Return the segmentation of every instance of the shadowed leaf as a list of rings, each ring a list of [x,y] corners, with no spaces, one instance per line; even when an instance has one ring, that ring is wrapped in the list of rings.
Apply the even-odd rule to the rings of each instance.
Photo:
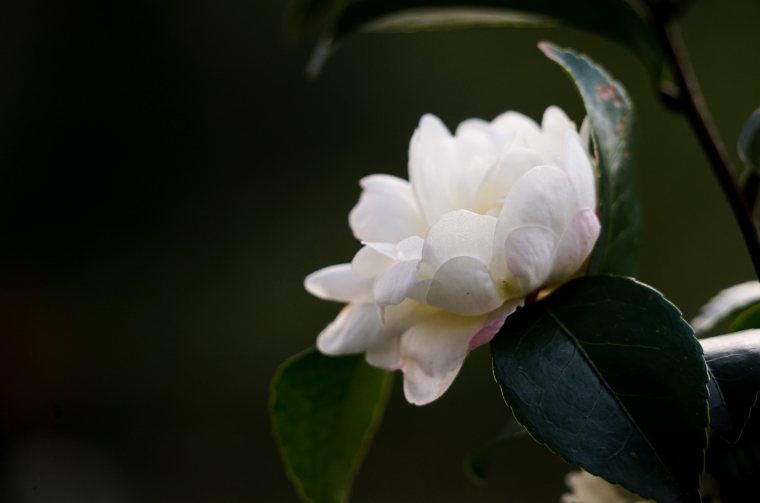
[[[748,281],[723,290],[707,302],[699,311],[696,317],[691,321],[691,325],[694,330],[697,337],[703,336],[708,332],[721,323],[729,319],[748,307],[760,301],[760,282],[756,281]]]
[[[635,114],[633,105],[624,87],[613,79],[605,70],[588,58],[544,42],[538,45],[549,58],[557,62],[568,72],[578,88],[584,102],[592,127],[592,133],[598,161],[601,232],[590,260],[588,274],[611,274],[634,276],[637,267],[642,223],[634,165]]]
[[[757,109],[745,123],[739,137],[738,144],[738,149],[741,159],[746,166],[754,170],[760,170],[760,109]]]
[[[329,357],[312,348],[284,363],[273,380],[270,404],[273,430],[289,475],[304,500],[315,503],[343,503],[347,501],[351,483],[381,418],[387,401],[393,374],[370,366],[364,360],[364,355]]]
[[[565,284],[547,298],[511,315],[491,344],[494,374],[515,417],[535,439],[559,454],[563,459],[607,480],[660,503],[699,502],[699,477],[702,472],[708,420],[707,393],[708,373],[699,343],[677,309],[652,288],[627,278],[588,275]]]

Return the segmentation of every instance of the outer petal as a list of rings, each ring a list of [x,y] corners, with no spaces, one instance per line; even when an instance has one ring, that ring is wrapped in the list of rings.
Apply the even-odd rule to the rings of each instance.
[[[435,274],[434,278],[430,284],[427,296],[427,304],[452,313],[468,316],[473,316],[487,313],[499,307],[504,301],[495,289],[493,281],[485,264],[476,258],[465,256],[460,256],[451,259],[442,265]]]
[[[373,287],[373,291],[375,302],[378,307],[382,308],[386,306],[400,304],[407,296],[413,286],[416,279],[420,263],[420,259],[413,259],[395,263],[380,274],[375,281]]]
[[[525,133],[536,133],[540,134],[540,127],[534,120],[521,113],[513,111],[508,111],[499,115],[491,122],[491,126],[495,129],[503,133],[515,133],[519,131]]]
[[[396,254],[396,245],[388,243],[367,243],[355,255],[351,263],[351,271],[356,277],[364,279],[373,279],[394,263]]]
[[[507,262],[507,267],[514,277],[518,279],[523,293],[527,294],[543,286],[552,269],[552,260],[555,254],[558,238],[551,230],[540,226],[525,226],[516,229],[510,233],[505,242]]]
[[[600,232],[600,222],[592,209],[585,209],[576,214],[561,237],[554,253],[552,260],[551,271],[546,280],[548,285],[557,283],[569,277],[578,270],[591,252]]]
[[[422,249],[424,244],[424,240],[417,236],[413,236],[398,243],[396,247],[398,260],[422,259]]]
[[[327,267],[317,271],[307,276],[304,283],[306,290],[313,295],[324,299],[345,302],[373,302],[372,289],[372,280],[358,278],[351,271],[351,264],[340,264]]]
[[[579,208],[589,208],[595,211],[597,204],[597,198],[596,175],[587,153],[578,134],[572,131],[568,131],[565,135],[564,158],[565,156],[565,168],[575,193]]]
[[[362,179],[360,183],[364,190],[357,205],[352,209],[349,215],[349,223],[356,238],[363,241],[376,242],[396,243],[412,235],[424,236],[427,230],[427,225],[420,211],[412,191],[411,185],[405,180],[388,175],[372,175]]]
[[[464,210],[459,210],[445,215],[432,226],[425,240],[422,252],[424,266],[428,271],[433,272],[450,259],[459,256],[468,256],[476,258],[487,265],[491,260],[493,237],[497,222],[496,218],[485,215],[480,215]]]
[[[542,120],[542,132],[547,147],[553,155],[558,154],[563,152],[566,131],[575,131],[575,125],[568,117],[562,109],[556,106],[550,106],[545,111]]]
[[[366,359],[369,364],[389,371],[398,370],[402,368],[403,361],[400,348],[400,335],[393,335],[380,343],[373,346],[366,351]]]
[[[317,339],[317,347],[322,353],[336,355],[362,352],[384,340],[386,334],[380,322],[375,306],[371,304],[347,304],[334,321],[327,326],[319,335]]]
[[[411,403],[421,405],[431,402],[439,397],[446,391],[457,374],[469,350],[469,340],[483,327],[485,316],[467,317],[442,312],[420,323],[416,324],[404,333],[401,340],[401,350],[403,357],[404,389],[407,400]]]

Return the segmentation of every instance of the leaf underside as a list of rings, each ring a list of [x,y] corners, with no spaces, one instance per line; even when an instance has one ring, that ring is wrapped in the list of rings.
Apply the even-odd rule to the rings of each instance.
[[[559,454],[565,460],[643,496],[662,503],[699,501],[699,477],[702,473],[708,421],[707,388],[708,376],[700,345],[676,308],[653,289],[628,278],[593,276],[576,279],[563,286],[547,298],[511,315],[491,344],[495,376],[515,417],[535,439]]]
[[[637,269],[642,221],[634,166],[635,114],[633,104],[623,86],[617,82],[601,67],[585,56],[581,56],[548,43],[540,43],[540,47],[545,54],[564,68],[578,87],[592,125],[592,134],[597,155],[599,176],[599,212],[601,224],[601,232],[594,249],[589,263],[588,274],[610,274],[634,276]]]
[[[352,480],[367,449],[386,405],[393,374],[367,365],[362,355],[328,357],[313,348],[284,363],[273,380],[270,403],[273,431],[288,473],[304,500],[315,503],[343,503],[347,501]]]
[[[337,42],[355,32],[366,31],[379,24],[387,23],[388,16],[394,15],[409,16],[409,10],[419,12],[423,9],[429,12],[429,19],[424,23],[419,14],[415,15],[419,29],[449,29],[453,27],[488,26],[511,24],[517,27],[542,23],[525,22],[527,13],[550,19],[554,18],[580,29],[586,30],[619,42],[637,55],[655,79],[659,80],[667,77],[670,72],[666,57],[658,38],[645,12],[634,3],[626,0],[409,0],[358,0],[351,2],[334,1],[328,4],[325,0],[303,0],[297,3],[291,17],[296,25],[300,25],[316,18],[320,11],[331,10],[332,25],[329,31],[329,39]],[[513,16],[513,23],[503,16],[480,17],[458,26],[452,26],[451,17],[445,14],[447,10],[453,8],[503,9],[512,13],[521,12],[526,14]]]
[[[738,441],[760,390],[760,330],[748,330],[740,332],[701,340],[707,364],[713,380],[710,384],[710,411],[711,427],[727,441],[733,443]]]

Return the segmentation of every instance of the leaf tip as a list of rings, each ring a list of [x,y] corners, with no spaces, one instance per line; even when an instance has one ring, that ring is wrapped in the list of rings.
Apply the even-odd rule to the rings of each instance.
[[[550,59],[556,62],[558,58],[556,46],[550,42],[546,41],[540,41],[537,45],[540,50]]]

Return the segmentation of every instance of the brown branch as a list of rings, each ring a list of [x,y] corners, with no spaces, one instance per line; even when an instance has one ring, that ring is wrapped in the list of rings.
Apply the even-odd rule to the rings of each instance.
[[[756,274],[760,280],[760,236],[752,210],[753,204],[749,204],[735,178],[721,138],[713,122],[691,65],[678,29],[671,21],[669,12],[660,7],[664,4],[655,0],[648,0],[649,4],[662,42],[672,62],[676,84],[666,83],[660,87],[661,95],[668,106],[682,113],[687,117],[707,156],[738,223],[753,264]]]

